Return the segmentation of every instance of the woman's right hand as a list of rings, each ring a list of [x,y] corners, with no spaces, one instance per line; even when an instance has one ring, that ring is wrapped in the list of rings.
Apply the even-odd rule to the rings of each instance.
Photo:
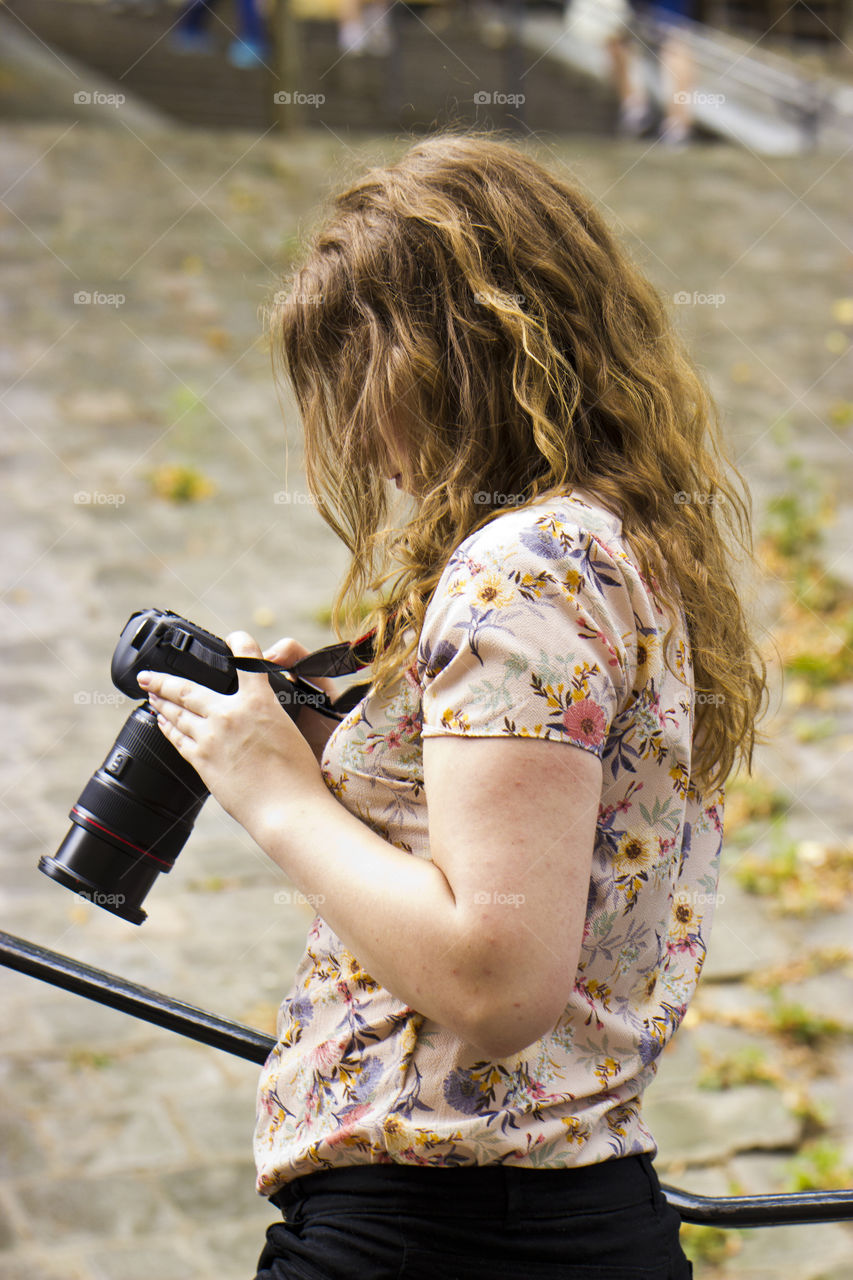
[[[279,640],[263,653],[264,658],[286,668],[292,665],[311,651],[295,639],[286,637]],[[306,677],[310,683],[315,684],[333,697],[337,694],[333,680],[327,677]]]
[[[307,707],[301,707],[296,722],[297,727],[311,747],[316,758],[320,761],[327,739],[336,726],[336,722]],[[264,658],[286,669],[311,651],[292,637],[284,637],[262,653]],[[334,681],[327,677],[305,677],[312,683],[334,698],[338,692],[335,687]]]

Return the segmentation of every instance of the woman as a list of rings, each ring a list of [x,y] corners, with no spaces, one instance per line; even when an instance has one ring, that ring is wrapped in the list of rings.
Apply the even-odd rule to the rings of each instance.
[[[447,132],[416,144],[397,163],[371,171],[338,196],[287,296],[271,312],[274,364],[290,376],[305,424],[309,483],[321,512],[353,552],[335,612],[377,590],[372,688],[329,736],[329,721],[307,711],[301,734],[281,711],[264,676],[240,676],[240,693],[227,697],[160,674],[147,679],[165,732],[220,801],[318,909],[261,1081],[255,1145],[259,1190],[283,1210],[286,1222],[270,1227],[257,1278],[312,1277],[684,1277],[691,1274],[651,1162],[656,1142],[642,1121],[641,1095],[693,995],[707,944],[722,835],[723,783],[738,756],[750,762],[765,678],[741,608],[724,530],[748,544],[748,505],[722,473],[712,401],[672,331],[662,302],[579,191],[494,136]],[[410,517],[399,530],[389,518],[389,478],[411,498]],[[290,664],[306,650],[286,639],[267,655]],[[234,634],[234,652],[259,654],[249,635]]]

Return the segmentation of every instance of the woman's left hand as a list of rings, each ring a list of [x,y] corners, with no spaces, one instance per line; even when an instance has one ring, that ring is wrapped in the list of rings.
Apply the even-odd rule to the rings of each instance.
[[[233,694],[221,694],[180,677],[156,672],[140,673],[139,684],[147,693],[162,733],[193,767],[221,806],[247,829],[256,824],[263,808],[279,807],[292,798],[304,799],[313,788],[328,795],[315,757],[300,732],[279,703],[266,675],[239,672],[239,690]],[[234,656],[263,657],[260,649],[250,634],[237,631],[226,638]]]

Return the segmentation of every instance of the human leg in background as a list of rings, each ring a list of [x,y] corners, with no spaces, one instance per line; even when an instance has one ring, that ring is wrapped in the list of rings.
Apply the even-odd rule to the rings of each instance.
[[[338,41],[340,52],[352,54],[370,53],[384,56],[390,52],[390,9],[392,0],[379,0],[375,3],[362,0],[341,0],[339,19]]]
[[[669,85],[666,101],[666,108],[661,127],[661,140],[671,145],[681,145],[689,141],[692,127],[692,113],[691,98],[693,87],[693,62],[688,44],[682,32],[675,26],[670,26],[661,47],[660,57],[662,72]]]
[[[214,42],[206,29],[209,13],[217,0],[189,0],[171,34],[169,41],[170,48],[175,52],[188,53],[212,53],[215,47]]]
[[[652,11],[660,33],[660,66],[663,83],[664,113],[660,129],[660,140],[669,146],[680,147],[689,143],[692,127],[692,95],[694,84],[694,67],[688,38],[687,25],[695,16],[696,4],[691,0],[663,0],[653,6]]]
[[[649,99],[638,73],[630,36],[628,32],[620,32],[607,39],[605,46],[610,63],[611,77],[619,97],[618,133],[627,137],[640,137],[652,123],[653,113]]]
[[[239,26],[239,35],[229,47],[228,57],[232,65],[243,68],[250,67],[263,63],[270,55],[271,49],[257,5],[256,0],[237,0],[236,10]]]

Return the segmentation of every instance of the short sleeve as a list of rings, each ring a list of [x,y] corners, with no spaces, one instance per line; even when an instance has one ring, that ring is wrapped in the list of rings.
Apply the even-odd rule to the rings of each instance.
[[[462,543],[446,567],[426,612],[418,649],[418,676],[422,692],[423,736],[528,736],[564,741],[602,756],[613,720],[625,704],[633,683],[630,658],[635,622],[623,563],[590,533],[558,516],[535,517],[518,511],[499,518]]]

